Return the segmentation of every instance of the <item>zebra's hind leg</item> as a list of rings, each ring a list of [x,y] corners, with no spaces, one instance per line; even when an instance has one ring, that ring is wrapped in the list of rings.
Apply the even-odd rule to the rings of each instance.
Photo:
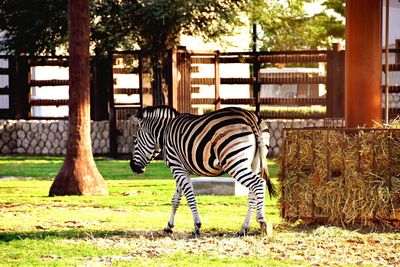
[[[256,200],[253,193],[250,191],[249,190],[248,199],[248,209],[246,217],[243,224],[241,228],[236,234],[236,236],[244,236],[248,233],[250,229],[250,225],[251,219],[253,212],[256,207]]]
[[[258,177],[257,178],[249,189],[254,193],[256,201],[257,210],[257,214],[256,218],[260,225],[261,231],[261,233],[266,234],[267,234],[267,222],[265,218],[264,204],[265,200],[265,180],[262,179]]]
[[[177,184],[176,186],[176,190],[174,195],[172,199],[172,210],[170,219],[166,228],[164,228],[164,232],[168,234],[170,234],[173,232],[172,229],[174,226],[174,220],[176,212],[180,205],[182,195],[182,191],[180,187]]]
[[[267,223],[265,217],[264,205],[265,199],[265,184],[266,184],[265,180],[261,178],[258,174],[254,173],[252,169],[246,168],[240,168],[240,165],[237,165],[236,168],[226,171],[240,183],[244,186],[248,188],[253,195],[252,205],[256,207],[257,211],[256,219],[260,225],[261,231],[263,233],[267,233]],[[251,220],[246,217],[244,225],[244,230],[246,230],[246,220]],[[251,211],[250,208],[247,216],[250,217],[249,212]],[[250,204],[250,198],[249,200],[249,206]]]

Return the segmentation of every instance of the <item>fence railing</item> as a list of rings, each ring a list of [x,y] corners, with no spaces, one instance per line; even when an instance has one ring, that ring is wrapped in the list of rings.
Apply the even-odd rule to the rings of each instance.
[[[217,109],[225,105],[244,105],[253,108],[264,117],[316,117],[344,117],[343,103],[344,93],[344,51],[340,51],[336,46],[337,50],[327,51],[291,51],[269,52],[238,52],[222,53],[218,51],[210,52],[201,52],[182,50],[174,50],[176,60],[177,80],[172,86],[174,93],[180,96],[175,105],[177,109],[186,112],[201,113],[205,110]],[[325,110],[317,115],[301,110],[297,114],[292,109],[290,113],[281,108],[280,115],[276,112],[262,112],[263,108],[268,106],[281,107],[321,106]],[[180,93],[186,88],[191,88],[191,94]],[[281,88],[286,86],[286,91],[292,91],[289,96]]]
[[[335,46],[333,50],[313,51],[235,52],[223,53],[219,51],[192,51],[177,49],[154,55],[147,54],[140,51],[115,52],[107,56],[98,55],[91,57],[91,114],[93,120],[110,120],[111,139],[115,141],[124,129],[128,117],[138,112],[142,107],[160,103],[171,105],[181,112],[200,113],[230,105],[240,105],[259,113],[265,118],[342,118],[344,114],[344,51]],[[67,72],[68,58],[64,56],[54,57],[0,56],[0,118],[23,119],[46,119],[55,118],[53,111],[37,117],[32,111],[36,108],[63,108],[68,112],[68,95],[64,96],[50,97],[50,95],[68,89],[68,76],[62,77],[38,76],[36,72],[39,68],[50,67]],[[400,112],[400,48],[389,49],[390,55],[389,69],[390,117],[396,117]],[[34,90],[40,91],[45,89],[49,92],[39,97],[34,97]],[[67,119],[67,114],[56,118]],[[386,89],[382,83],[382,93]]]

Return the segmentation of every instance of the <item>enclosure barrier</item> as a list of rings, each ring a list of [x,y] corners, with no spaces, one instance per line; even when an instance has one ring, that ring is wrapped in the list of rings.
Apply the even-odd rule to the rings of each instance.
[[[65,120],[0,120],[0,155],[12,154],[35,155],[65,155],[67,147],[69,122]],[[110,153],[110,132],[109,121],[91,121],[91,137],[92,153],[97,154],[106,155]],[[131,132],[124,130],[118,138],[117,148],[124,153],[132,153],[133,137]],[[125,128],[129,129],[136,127],[133,125]]]
[[[91,119],[95,121],[110,120],[110,146],[114,157],[130,149],[119,149],[120,139],[125,140],[125,134],[132,131],[127,120],[130,115],[135,114],[144,107],[159,103],[163,99],[164,103],[174,107],[181,112],[206,112],[226,106],[239,105],[257,112],[265,119],[313,119],[344,118],[344,50],[335,44],[332,50],[316,51],[279,51],[249,52],[191,51],[183,49],[174,49],[155,54],[150,54],[143,51],[115,51],[106,55],[98,54],[90,58],[91,82]],[[70,82],[64,77],[36,75],[40,67],[54,67],[66,72],[68,65],[68,57],[64,56],[0,56],[0,119],[46,120],[51,119],[68,119],[66,115],[57,115],[51,112],[38,114],[37,110],[58,109],[68,111],[68,96],[58,95],[50,97],[51,93],[33,97],[35,92],[51,92],[64,91]],[[390,57],[389,67],[390,81],[389,91],[390,105],[389,114],[392,119],[400,114],[400,87],[399,83],[400,57],[400,48],[389,49]],[[296,91],[285,94],[273,95],[272,91],[282,85],[286,89],[297,87]],[[322,72],[292,72],[293,68],[318,68]],[[241,72],[232,73],[229,68],[234,66],[241,66]],[[326,94],[321,93],[325,86]],[[0,142],[0,147],[6,146]],[[233,94],[240,91],[240,95]],[[285,67],[287,72],[282,71]]]
[[[308,118],[343,117],[343,90],[342,81],[344,77],[343,67],[344,51],[340,51],[338,46],[335,50],[329,51],[322,50],[318,51],[308,51],[244,52],[230,52],[222,53],[218,51],[210,52],[186,51],[176,50],[177,54],[185,53],[185,64],[182,68],[178,61],[178,72],[187,74],[190,79],[186,79],[180,87],[186,88],[191,87],[196,96],[188,95],[184,99],[185,105],[180,108],[187,112],[198,112],[193,106],[207,108],[214,105],[214,109],[219,109],[223,105],[245,105],[254,107],[255,111],[264,118]],[[319,114],[307,114],[300,112],[296,114],[282,111],[271,114],[267,112],[261,112],[262,108],[267,106],[284,107],[291,107],[318,106],[325,107],[326,112]],[[268,95],[267,88],[262,90],[262,86],[281,86],[288,85],[297,87],[297,93],[293,97]],[[214,96],[202,97],[198,93],[206,90],[214,90]],[[245,73],[234,73],[233,68],[249,70],[248,77],[244,77]],[[327,95],[321,96],[318,91],[319,85],[323,85],[327,90]],[[231,86],[229,96],[223,96],[222,86]],[[212,68],[214,71],[211,77],[205,77],[211,73],[206,74],[203,70]],[[235,96],[235,90],[241,92],[242,97]],[[319,69],[319,72],[306,72],[305,69],[312,70]],[[297,72],[296,67],[304,68],[302,72]],[[249,96],[242,96],[247,89]],[[274,72],[267,72],[271,67]],[[232,67],[232,71],[226,70]]]
[[[67,129],[69,124],[67,120],[0,120],[0,154],[57,155],[65,154],[68,134]],[[270,131],[270,145],[268,154],[269,158],[278,155],[283,143],[282,132],[284,128],[296,128],[313,127],[332,126],[339,127],[343,126],[343,120],[317,120],[312,119],[308,120],[266,120]],[[112,132],[109,121],[92,121],[91,126],[92,149],[95,154],[111,155],[112,153],[110,138]],[[118,120],[118,125],[121,129],[116,140],[115,146],[121,156],[132,155],[134,137],[137,132],[137,125],[131,120]]]
[[[315,128],[311,129],[284,129],[284,138],[282,152],[279,158],[280,171],[279,176],[282,188],[281,205],[282,217],[289,221],[303,220],[307,223],[315,222],[346,226],[350,225],[400,227],[400,129],[348,129]]]

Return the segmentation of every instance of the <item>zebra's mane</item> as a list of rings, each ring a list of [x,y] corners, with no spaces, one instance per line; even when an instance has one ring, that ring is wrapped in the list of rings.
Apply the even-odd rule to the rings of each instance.
[[[174,117],[180,114],[180,113],[170,106],[163,105],[161,106],[150,106],[143,109],[138,113],[137,117],[140,119],[141,119],[145,118],[151,114],[153,114],[158,116],[161,118],[167,117],[168,118]]]

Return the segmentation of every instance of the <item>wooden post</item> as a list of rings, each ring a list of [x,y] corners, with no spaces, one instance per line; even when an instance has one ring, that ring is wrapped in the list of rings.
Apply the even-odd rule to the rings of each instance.
[[[177,94],[177,111],[184,113],[191,113],[191,56],[189,52],[185,50],[179,50],[177,58],[177,68],[180,75],[180,79],[178,83]]]
[[[91,92],[91,118],[96,121],[103,120],[108,120],[109,116],[108,111],[108,95],[110,91],[108,87],[112,85],[112,81],[107,80],[113,77],[110,74],[113,70],[111,57],[97,53],[91,65],[92,67]]]
[[[260,80],[260,66],[258,54],[257,52],[254,52],[253,57],[253,96],[255,100],[255,104],[256,112],[257,115],[260,115],[260,91],[261,87]]]
[[[156,52],[152,57],[152,61],[153,77],[152,86],[153,104],[154,106],[163,105],[165,104],[162,89],[162,53],[158,53]]]
[[[221,81],[220,76],[220,51],[216,51],[215,53],[214,60],[214,74],[215,80],[214,78],[215,94],[215,110],[219,110],[221,107],[220,88]]]
[[[29,101],[30,93],[30,84],[29,86],[30,78],[30,68],[28,64],[28,58],[25,56],[17,56],[16,73],[16,84],[15,93],[16,115],[16,119],[25,119],[29,118],[30,110],[30,105]]]
[[[345,62],[346,66],[345,81],[345,117],[346,127],[373,127],[382,124],[382,90],[381,86],[382,64],[382,1],[370,0],[346,0],[346,51]]]
[[[108,79],[107,77],[109,93],[108,91],[109,120],[109,127],[110,149],[109,153],[111,158],[116,158],[118,153],[118,147],[117,136],[118,138],[116,123],[116,112],[114,102],[114,92],[113,75],[113,71],[112,71],[108,73]],[[111,53],[109,54],[108,55],[108,60],[112,65],[113,59],[113,54]]]
[[[384,73],[385,73],[385,95],[384,99],[385,99],[384,103],[385,111],[385,120],[384,120],[386,124],[389,124],[389,0],[386,0],[385,15],[385,62],[384,60],[385,69]]]
[[[14,119],[16,118],[17,105],[16,100],[16,88],[18,87],[17,82],[17,61],[16,57],[12,56],[8,56],[8,67],[9,73],[8,71],[9,83],[8,87],[9,103],[9,107],[8,114],[4,117],[9,119],[11,118]]]
[[[344,80],[345,66],[344,62],[345,56],[345,51],[341,49],[341,44],[335,43],[332,50],[328,51],[327,60],[327,85],[326,83],[327,91],[327,116],[331,118],[344,118]]]
[[[167,74],[168,96],[168,105],[174,107],[172,108],[178,109],[178,76],[177,53],[178,55],[177,49],[170,49],[168,53],[168,70]]]
[[[139,74],[138,72],[139,78],[139,88],[140,106],[140,111],[143,107],[143,57],[142,53],[140,53],[138,54],[139,68]]]
[[[396,52],[395,55],[395,62],[396,64],[400,64],[400,52]],[[396,49],[400,49],[400,39],[396,39],[395,42],[395,47]]]
[[[260,91],[261,87],[260,82],[260,66],[259,59],[257,51],[257,24],[253,24],[252,30],[253,48],[253,82],[252,86],[253,90],[253,96],[255,100],[255,104],[256,112],[257,115],[260,115]]]

